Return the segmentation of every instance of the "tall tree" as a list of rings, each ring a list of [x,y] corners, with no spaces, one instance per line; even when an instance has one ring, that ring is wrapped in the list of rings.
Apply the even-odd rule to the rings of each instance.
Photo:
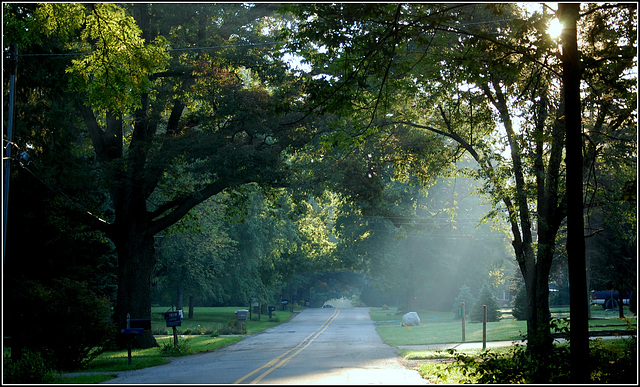
[[[358,114],[356,129],[348,133],[341,127],[336,138],[357,141],[381,128],[407,126],[434,133],[449,140],[452,149],[469,154],[478,164],[475,175],[486,182],[485,191],[493,195],[496,214],[504,211],[511,226],[514,252],[525,281],[528,304],[528,349],[544,358],[551,345],[548,280],[559,228],[566,215],[565,177],[563,159],[565,140],[565,96],[558,87],[562,72],[559,47],[546,32],[552,14],[540,11],[527,14],[515,4],[499,5],[434,4],[336,5],[322,4],[314,6],[291,6],[302,22],[293,32],[295,46],[312,66],[310,73],[314,78],[309,111],[330,112],[341,115]],[[627,22],[636,13],[633,7],[620,6],[617,11],[621,16],[612,22],[627,28]],[[632,66],[634,56],[618,56],[616,62],[622,69]],[[633,37],[620,44],[625,47],[633,47]],[[596,23],[586,25],[591,30],[598,28]]]
[[[90,214],[79,210],[76,215],[91,227],[101,231],[114,243],[118,256],[118,291],[115,312],[117,323],[123,328],[127,313],[133,318],[150,318],[150,285],[155,265],[154,236],[178,221],[194,207],[209,197],[247,183],[283,183],[281,153],[306,140],[306,132],[295,125],[285,125],[281,107],[291,102],[296,93],[294,84],[280,60],[264,19],[274,8],[266,4],[254,5],[232,4],[194,6],[178,4],[135,4],[129,7],[103,3],[89,4],[43,4],[24,18],[25,23],[14,31],[17,35],[26,31],[38,39],[48,36],[62,41],[60,53],[77,55],[70,65],[48,74],[48,78],[65,77],[75,94],[73,99],[95,155],[97,184],[91,188],[103,188],[108,194],[108,209],[91,208]],[[156,344],[149,331],[138,340],[143,348]],[[22,53],[29,54],[28,44]]]
[[[563,24],[562,47],[562,83],[565,101],[564,114],[566,138],[566,161],[567,231],[567,249],[569,268],[571,319],[572,326],[570,331],[571,347],[570,371],[573,382],[578,383],[585,383],[589,381],[590,370],[588,366],[589,352],[588,310],[585,251],[583,213],[583,179],[582,134],[580,88],[580,78],[577,24],[579,15],[580,5],[560,3],[558,10],[559,18]]]

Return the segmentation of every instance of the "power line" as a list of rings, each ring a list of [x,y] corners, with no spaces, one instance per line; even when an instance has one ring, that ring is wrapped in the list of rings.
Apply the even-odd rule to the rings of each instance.
[[[43,170],[35,164],[25,150],[16,157],[9,158],[11,160],[15,160],[19,162],[20,167],[26,171],[47,188],[65,200],[78,210],[87,214],[101,222],[107,224],[107,221],[89,211],[82,205],[68,195],[58,187],[56,187],[49,183],[42,177],[29,168],[30,165],[37,169],[39,174],[44,175]],[[8,146],[14,146],[19,149],[21,149],[14,143],[8,143]]]
[[[173,52],[185,51],[208,50],[215,50],[229,48],[242,47],[263,46],[267,46],[272,45],[281,44],[281,42],[265,42],[261,43],[247,43],[231,45],[203,46],[192,47],[176,48],[171,48],[166,51]],[[77,52],[75,53],[42,53],[20,54],[20,57],[42,57],[65,56],[79,56],[88,55],[92,52]]]

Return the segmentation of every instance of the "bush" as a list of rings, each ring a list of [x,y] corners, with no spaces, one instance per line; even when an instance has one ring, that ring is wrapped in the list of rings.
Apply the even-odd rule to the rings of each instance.
[[[161,348],[161,352],[165,355],[174,357],[183,356],[189,355],[193,353],[191,346],[188,342],[188,340],[182,340],[184,341],[179,341],[177,345],[174,345],[173,341],[163,344]]]
[[[6,355],[3,358],[3,384],[37,384],[52,383],[54,379],[51,364],[42,356],[40,352],[34,351],[24,351],[19,359],[13,359]]]
[[[516,346],[505,352],[484,351],[477,356],[471,356],[460,353],[453,349],[447,350],[456,360],[439,371],[437,376],[443,379],[445,374],[457,373],[461,371],[462,377],[459,383],[471,383],[475,384],[496,383],[502,384],[529,383],[547,384],[554,383],[570,383],[570,349],[568,345],[553,347],[551,352],[541,357],[537,357],[528,352],[525,346]],[[628,339],[622,339],[607,341],[598,338],[591,343],[589,359],[590,381],[595,383],[620,384],[635,384],[637,380],[637,339],[635,337]]]
[[[601,337],[593,341],[590,351],[590,359],[591,381],[598,383],[618,384],[637,383],[637,336],[632,338],[619,340],[603,340]]]
[[[235,318],[230,320],[225,324],[221,324],[213,331],[217,331],[218,335],[225,335],[242,334],[246,334],[246,326],[244,322],[239,327]]]
[[[206,329],[200,325],[197,325],[197,327],[187,327],[182,333],[182,334],[189,335],[205,335],[213,333],[213,329]]]
[[[23,351],[40,351],[43,357],[51,363],[52,367],[58,370],[75,370],[87,364],[106,349],[112,343],[117,331],[111,320],[111,304],[105,299],[97,296],[88,288],[86,284],[66,279],[52,281],[52,286],[45,286],[36,282],[25,282],[22,288],[17,290],[15,297],[23,308],[13,312],[8,333],[11,337],[12,352],[18,356]]]
[[[484,282],[477,299],[474,303],[470,316],[470,320],[474,322],[482,322],[483,305],[487,305],[487,322],[495,322],[500,320],[501,315],[498,309],[497,303],[495,298],[488,284]]]
[[[538,359],[526,350],[526,346],[516,346],[505,352],[484,351],[477,356],[469,356],[452,350],[448,350],[455,358],[452,368],[457,369],[462,369],[463,377],[462,383],[486,384],[491,383],[503,384],[538,383],[569,383],[568,367],[569,361],[568,347],[554,347],[553,351],[543,359]]]

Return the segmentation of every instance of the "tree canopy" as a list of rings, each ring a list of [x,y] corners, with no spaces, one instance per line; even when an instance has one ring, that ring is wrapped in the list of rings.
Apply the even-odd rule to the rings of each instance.
[[[562,254],[568,209],[567,181],[579,175],[567,172],[568,139],[565,42],[552,39],[546,28],[559,13],[547,5],[419,3],[401,4],[318,4],[40,3],[3,3],[5,54],[12,42],[18,45],[15,136],[7,146],[17,150],[12,169],[7,262],[17,262],[24,245],[30,255],[47,256],[49,269],[61,255],[93,283],[96,291],[115,294],[115,323],[123,326],[125,317],[149,318],[152,282],[177,294],[199,293],[211,300],[230,302],[294,291],[296,287],[361,281],[338,274],[348,270],[372,276],[383,273],[398,277],[422,274],[416,281],[430,281],[430,271],[453,267],[459,256],[428,241],[424,234],[434,234],[467,216],[507,223],[514,257],[526,285],[529,346],[541,354],[551,345],[548,283],[555,259]],[[576,167],[581,170],[587,226],[582,234],[616,247],[615,267],[635,258],[637,162],[637,13],[635,4],[580,4],[577,23],[581,131],[576,143],[584,158]],[[476,179],[480,186],[467,191],[489,198],[486,214],[459,199],[447,200],[449,182]],[[503,253],[482,250],[491,278],[476,279],[476,284],[503,276]],[[35,218],[38,230],[55,232],[31,245],[24,230]],[[108,279],[74,262],[91,258],[111,270]],[[483,227],[473,230],[482,240],[492,234]],[[139,341],[140,346],[155,345],[150,333]],[[635,275],[636,268],[626,265],[620,277]],[[451,299],[462,284],[455,283]]]

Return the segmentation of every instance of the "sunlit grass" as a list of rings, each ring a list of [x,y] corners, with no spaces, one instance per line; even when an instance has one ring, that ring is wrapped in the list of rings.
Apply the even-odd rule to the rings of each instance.
[[[418,311],[421,321],[421,326],[409,327],[402,326],[400,321],[404,313],[398,313],[395,309],[385,310],[381,308],[370,308],[370,316],[376,323],[378,333],[389,346],[462,343],[462,322],[450,312]],[[500,321],[487,323],[486,341],[517,341],[522,340],[527,330],[527,322],[515,320],[508,313],[504,313]],[[617,319],[618,312],[606,311],[596,305],[592,309],[592,318],[589,325],[609,325],[616,324],[621,326],[591,327],[590,330],[626,329],[627,321],[631,329],[635,329],[637,325],[637,318]],[[483,342],[483,323],[467,321],[465,325],[465,342]],[[568,316],[569,308],[553,308],[554,318],[563,318]]]
[[[461,322],[441,322],[439,323],[424,323],[420,326],[408,327],[399,325],[389,326],[378,326],[377,331],[386,343],[391,346],[439,344],[458,343],[462,342],[462,327]],[[526,331],[526,321],[514,321],[510,320],[506,321],[487,323],[487,341],[498,341],[521,340],[523,335]],[[475,342],[483,340],[483,323],[465,323],[465,342]]]

